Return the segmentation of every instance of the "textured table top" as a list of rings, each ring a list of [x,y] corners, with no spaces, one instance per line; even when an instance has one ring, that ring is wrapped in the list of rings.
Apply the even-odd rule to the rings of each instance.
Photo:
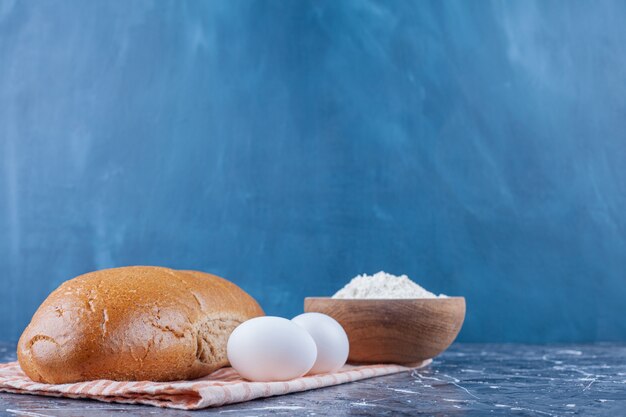
[[[0,393],[0,416],[50,417],[107,416],[150,416],[155,415],[176,416],[231,415],[260,416],[278,415],[301,416],[354,415],[396,416],[401,415],[473,416],[500,415],[558,416],[577,415],[593,416],[622,415],[626,414],[626,344],[574,345],[548,346],[456,344],[426,368],[417,371],[370,379],[333,387],[199,411],[165,410],[151,407]],[[0,362],[15,360],[14,344],[0,343]]]

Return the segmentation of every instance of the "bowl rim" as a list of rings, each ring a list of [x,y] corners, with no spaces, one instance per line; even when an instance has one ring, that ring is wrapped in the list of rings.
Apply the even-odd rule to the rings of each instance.
[[[364,298],[344,299],[328,297],[308,296],[310,297],[305,297],[305,300],[311,299],[316,300],[331,300],[337,302],[370,302],[374,301],[401,302],[415,301],[426,302],[433,302],[449,300],[465,300],[465,296],[452,296],[432,298],[400,298],[402,299],[394,298]]]

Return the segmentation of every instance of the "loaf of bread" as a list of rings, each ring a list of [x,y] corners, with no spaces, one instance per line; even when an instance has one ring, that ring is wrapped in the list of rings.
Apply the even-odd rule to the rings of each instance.
[[[161,267],[133,266],[98,271],[85,274],[64,283],[49,296],[38,309],[19,340],[17,353],[21,368],[34,381],[48,383],[66,383],[98,379],[167,381],[199,378],[227,365],[226,345],[229,335],[241,322],[264,314],[257,302],[239,287],[223,278],[196,271],[179,271]]]

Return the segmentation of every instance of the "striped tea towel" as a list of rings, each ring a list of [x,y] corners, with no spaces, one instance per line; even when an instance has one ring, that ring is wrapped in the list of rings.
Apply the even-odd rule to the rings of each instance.
[[[66,384],[45,384],[33,382],[22,371],[17,362],[0,364],[0,391],[15,393],[76,398],[87,398],[102,401],[135,404],[144,404],[162,407],[190,410],[247,401],[258,398],[280,395],[346,383],[368,378],[396,373],[412,369],[397,365],[389,365],[345,366],[337,372],[303,377],[283,382],[252,382],[245,380],[232,368],[223,368],[205,377],[191,381],[159,382],[140,381],[122,382],[103,380]],[[427,360],[420,364],[417,368],[428,365],[432,360]]]

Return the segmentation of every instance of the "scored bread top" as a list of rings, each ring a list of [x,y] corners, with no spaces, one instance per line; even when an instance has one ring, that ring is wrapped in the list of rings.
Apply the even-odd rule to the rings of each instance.
[[[162,381],[198,378],[228,364],[225,345],[232,330],[243,321],[264,314],[256,301],[236,285],[220,277],[196,271],[179,271],[161,267],[132,266],[98,271],[82,275],[66,282],[50,294],[34,315],[18,342],[18,360],[25,373],[37,382],[62,383],[97,379]]]

